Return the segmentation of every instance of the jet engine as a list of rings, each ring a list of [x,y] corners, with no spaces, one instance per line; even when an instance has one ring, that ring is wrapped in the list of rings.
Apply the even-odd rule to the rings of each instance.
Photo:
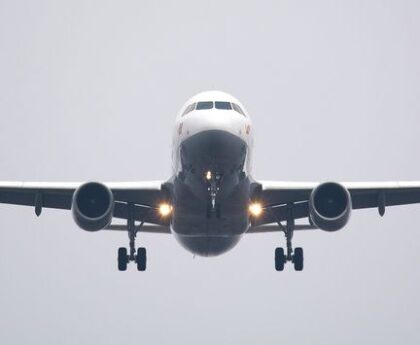
[[[345,226],[349,220],[352,208],[352,203],[350,193],[345,187],[340,184],[331,182],[321,184],[312,191],[309,200],[309,213],[310,219],[313,223],[315,225],[322,230],[331,232],[339,230]]]
[[[97,231],[105,228],[111,223],[113,215],[114,203],[114,198],[110,189],[101,183],[90,182],[82,185],[74,192],[72,203],[72,212],[74,220],[79,227],[87,231]]]

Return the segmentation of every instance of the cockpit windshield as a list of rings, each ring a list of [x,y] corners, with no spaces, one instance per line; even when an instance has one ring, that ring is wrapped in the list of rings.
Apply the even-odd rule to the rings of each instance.
[[[196,103],[192,103],[194,104],[190,104],[185,110],[182,115],[183,116],[194,110],[196,106]]]
[[[232,108],[232,107],[230,102],[226,102],[216,101],[215,104],[215,108],[218,109],[227,110],[231,110]]]
[[[198,102],[197,105],[196,110],[205,110],[212,109],[213,107],[213,102],[211,101],[206,101],[204,102]]]
[[[215,108],[215,109],[222,110],[233,110],[242,115],[245,116],[245,114],[241,107],[237,104],[223,101],[203,101],[201,102],[193,103],[186,107],[185,112],[181,115],[183,116],[189,113],[194,110],[207,110]]]
[[[232,103],[233,110],[234,110],[244,116],[245,116],[245,114],[240,106],[234,103]]]

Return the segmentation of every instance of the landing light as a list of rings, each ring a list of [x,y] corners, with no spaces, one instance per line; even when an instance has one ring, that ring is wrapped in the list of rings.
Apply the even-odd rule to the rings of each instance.
[[[211,180],[212,176],[212,175],[211,171],[207,171],[205,177],[207,180]]]
[[[256,202],[249,204],[249,212],[250,212],[252,216],[257,217],[261,215],[263,211],[263,207],[262,207],[261,203]]]
[[[173,209],[171,205],[166,203],[164,203],[159,206],[159,212],[161,216],[165,217],[169,216],[172,212]]]

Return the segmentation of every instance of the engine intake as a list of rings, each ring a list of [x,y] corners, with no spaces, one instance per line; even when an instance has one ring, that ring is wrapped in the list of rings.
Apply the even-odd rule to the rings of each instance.
[[[105,228],[111,223],[113,215],[114,203],[114,198],[110,189],[101,183],[94,182],[90,182],[82,185],[74,192],[72,204],[72,211],[74,220],[79,227],[87,231],[97,231]]]
[[[335,231],[339,230],[345,226],[349,220],[352,208],[351,196],[348,190],[340,184],[332,182],[327,182],[320,185],[313,190],[310,196],[309,203],[309,215],[312,222],[320,229],[326,231]]]

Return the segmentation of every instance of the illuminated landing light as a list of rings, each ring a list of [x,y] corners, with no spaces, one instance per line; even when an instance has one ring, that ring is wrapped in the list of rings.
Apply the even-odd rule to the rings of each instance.
[[[165,217],[169,216],[172,212],[173,208],[170,204],[164,203],[159,206],[159,212],[161,216]]]
[[[205,177],[207,180],[211,180],[212,179],[212,175],[211,171],[207,171],[205,175]]]
[[[251,203],[249,206],[249,211],[251,215],[255,217],[259,217],[262,213],[263,212],[263,208],[261,204],[256,202],[255,203]]]

